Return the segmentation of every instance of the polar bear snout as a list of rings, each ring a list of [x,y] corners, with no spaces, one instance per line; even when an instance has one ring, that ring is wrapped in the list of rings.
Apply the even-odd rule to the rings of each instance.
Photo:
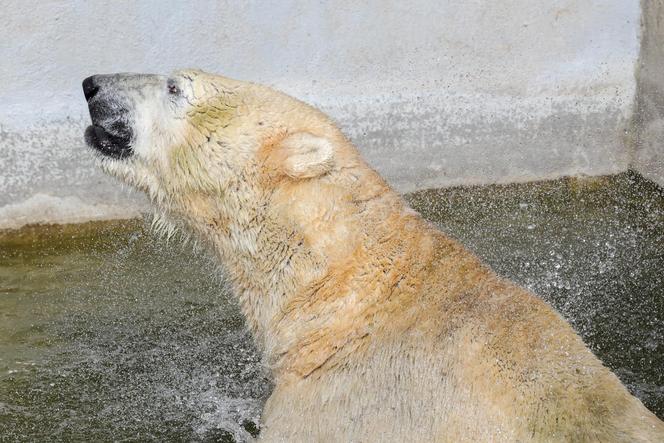
[[[121,88],[115,87],[120,83],[116,75],[105,76],[101,75],[95,75],[86,78],[82,84],[84,96],[87,102],[92,124],[85,130],[85,137],[86,143],[104,156],[119,159],[130,156],[133,152],[131,144],[133,137],[131,119],[131,103],[121,92]]]

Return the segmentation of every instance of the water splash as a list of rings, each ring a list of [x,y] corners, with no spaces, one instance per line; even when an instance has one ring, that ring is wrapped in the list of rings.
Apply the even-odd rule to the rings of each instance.
[[[116,222],[32,228],[0,235],[0,430],[0,441],[92,440],[191,441],[245,441],[258,432],[260,410],[271,386],[237,308],[209,259],[145,233],[142,222]],[[609,178],[450,189],[420,192],[408,196],[412,206],[470,247],[498,271],[540,294],[566,317],[595,352],[649,408],[664,418],[664,220],[664,192],[634,174],[624,174]]]

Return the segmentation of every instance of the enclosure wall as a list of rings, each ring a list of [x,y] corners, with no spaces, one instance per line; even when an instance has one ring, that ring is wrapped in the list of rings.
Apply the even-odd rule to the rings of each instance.
[[[293,0],[236,2],[212,0],[182,1],[4,0],[0,36],[0,179],[0,227],[38,221],[71,221],[94,218],[132,216],[145,204],[94,167],[91,153],[83,146],[82,135],[88,117],[79,82],[89,74],[123,71],[167,72],[180,67],[197,67],[233,77],[267,83],[323,108],[339,123],[373,166],[401,191],[458,184],[523,181],[579,174],[597,175],[625,171],[631,158],[626,141],[636,88],[634,72],[639,52],[639,0],[611,0],[409,1],[354,1],[302,2]],[[639,155],[644,165],[651,149],[644,145]],[[662,61],[660,47],[652,52]]]
[[[636,142],[633,162],[637,170],[646,177],[664,186],[664,3],[660,0],[643,0],[643,30],[641,52],[638,72],[637,105],[637,110],[635,117]]]

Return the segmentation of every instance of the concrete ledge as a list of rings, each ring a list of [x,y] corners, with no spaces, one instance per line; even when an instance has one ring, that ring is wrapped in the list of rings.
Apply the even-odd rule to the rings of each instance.
[[[56,223],[60,224],[77,223],[99,220],[128,219],[139,217],[146,208],[133,205],[126,201],[119,205],[93,204],[87,203],[77,197],[57,197],[45,194],[36,194],[24,201],[18,203],[6,205],[0,208],[0,229],[16,229],[29,224],[49,224]]]

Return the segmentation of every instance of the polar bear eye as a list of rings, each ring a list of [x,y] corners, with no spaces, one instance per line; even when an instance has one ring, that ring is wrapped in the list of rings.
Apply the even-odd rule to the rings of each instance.
[[[178,87],[174,82],[170,81],[169,81],[167,86],[169,94],[174,95],[176,95],[180,93],[180,89]]]

